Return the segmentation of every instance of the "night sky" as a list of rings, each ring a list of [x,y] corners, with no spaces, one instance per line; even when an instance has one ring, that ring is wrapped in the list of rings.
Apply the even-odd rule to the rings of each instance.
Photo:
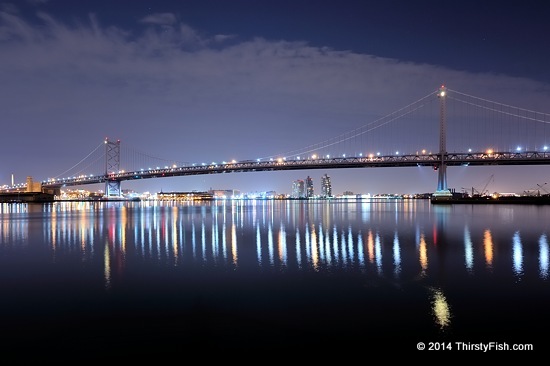
[[[398,109],[430,93],[443,84],[455,90],[539,112],[550,113],[550,4],[542,1],[502,2],[463,1],[308,1],[113,0],[17,0],[0,3],[0,112],[2,139],[0,146],[0,185],[9,184],[13,173],[17,184],[30,175],[37,181],[57,176],[85,156],[107,137],[159,157],[187,162],[253,159],[299,148],[358,127]],[[273,190],[289,194],[294,180],[312,176],[318,191],[321,174],[328,173],[332,178],[334,193],[416,193],[436,191],[438,175],[429,168],[377,168],[348,170],[247,173],[156,179],[123,183],[123,188],[155,192],[218,189],[234,189],[246,192]],[[448,181],[451,188],[482,186],[494,175],[489,191],[520,192],[550,181],[550,166],[534,167],[448,168]]]

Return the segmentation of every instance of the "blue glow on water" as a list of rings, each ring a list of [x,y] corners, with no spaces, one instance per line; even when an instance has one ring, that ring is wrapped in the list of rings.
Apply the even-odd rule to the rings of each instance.
[[[549,267],[549,245],[548,240],[546,234],[542,234],[539,239],[539,271],[541,279],[548,279]]]

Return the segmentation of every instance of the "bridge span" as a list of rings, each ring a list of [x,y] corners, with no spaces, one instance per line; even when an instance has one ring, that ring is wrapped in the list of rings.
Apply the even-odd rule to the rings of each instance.
[[[278,171],[293,170],[369,168],[398,167],[431,167],[437,171],[441,166],[441,154],[415,154],[413,155],[399,155],[308,159],[288,160],[283,158],[264,161],[247,161],[185,166],[175,166],[158,169],[134,171],[121,171],[103,175],[53,179],[42,182],[42,186],[46,188],[61,188],[61,187],[124,181],[157,178],[210,174],[236,173],[241,172]],[[444,163],[448,166],[516,165],[550,165],[550,152],[527,151],[525,152],[510,152],[446,153],[444,157]]]

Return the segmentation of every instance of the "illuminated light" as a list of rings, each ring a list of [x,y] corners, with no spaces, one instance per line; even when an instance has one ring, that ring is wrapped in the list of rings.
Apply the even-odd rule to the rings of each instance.
[[[364,155],[361,153],[359,153],[359,156],[362,157]]]
[[[377,156],[380,156],[380,152],[377,152]]]
[[[396,151],[395,154],[398,155],[399,155],[399,151]]]
[[[492,149],[488,149],[487,152],[487,154],[492,154],[493,152],[493,150]]]
[[[471,153],[472,151],[471,147],[470,149],[469,147],[468,152]]]
[[[516,149],[516,151],[521,151],[522,149],[522,148],[518,146]]]
[[[277,163],[282,163],[283,161],[282,157],[281,159],[280,157],[277,161],[279,162]]]
[[[330,158],[330,155],[327,155],[326,157],[327,159]]]
[[[438,96],[440,97],[444,97],[445,95],[445,89],[444,85],[442,85],[439,92]]]
[[[546,151],[548,148],[548,146],[544,146],[543,149],[544,150]]]
[[[235,162],[236,164],[236,160],[232,160],[233,165]]]
[[[261,159],[260,160],[258,157],[257,162],[260,162]]]
[[[346,154],[343,154],[344,159],[346,156]]]
[[[426,152],[426,151],[424,148],[422,151],[422,154],[425,154]]]
[[[374,153],[373,155],[372,153],[367,156],[372,159],[374,157]]]
[[[312,154],[312,159],[316,159],[317,157],[317,156],[315,153],[313,156]]]

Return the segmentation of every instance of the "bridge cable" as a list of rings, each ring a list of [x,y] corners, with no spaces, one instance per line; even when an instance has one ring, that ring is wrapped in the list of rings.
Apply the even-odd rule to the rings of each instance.
[[[54,177],[52,178],[56,179],[61,176],[72,170],[74,168],[80,164],[94,153],[101,147],[104,146],[104,142],[103,142],[100,144],[92,151],[85,157],[82,159],[77,163],[65,171]],[[98,160],[96,158],[96,160],[94,162]]]
[[[399,109],[385,116],[353,130],[341,134],[335,137],[336,141],[332,142],[331,139],[307,146],[303,148],[305,150],[299,149],[291,150],[284,154],[273,155],[261,158],[262,159],[277,158],[275,157],[296,155],[299,153],[309,153],[321,148],[326,148],[341,143],[345,142],[355,137],[360,136],[368,132],[370,132],[396,120],[402,117],[412,113],[424,107],[427,104],[423,104],[410,110],[404,111],[418,104],[422,101],[430,97],[433,97],[436,92],[431,92],[431,93],[406,106]],[[371,126],[391,116],[394,117],[390,119],[372,127]],[[352,138],[347,136],[348,133],[353,134]],[[402,112],[402,113],[396,116],[392,115]],[[366,130],[362,130],[367,127],[369,128]]]

